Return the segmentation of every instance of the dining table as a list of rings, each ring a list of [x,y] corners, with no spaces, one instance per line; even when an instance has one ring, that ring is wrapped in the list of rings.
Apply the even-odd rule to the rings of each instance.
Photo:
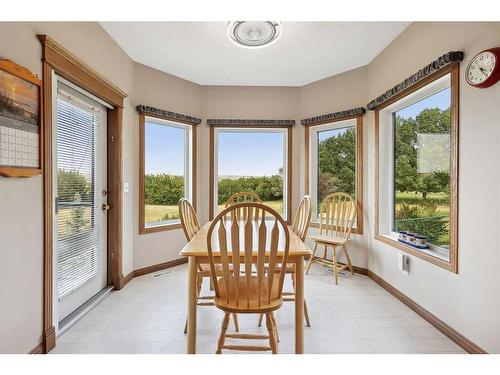
[[[188,258],[188,291],[187,295],[188,311],[187,338],[187,354],[196,354],[197,312],[197,273],[199,264],[209,264],[208,243],[208,232],[211,222],[207,222],[185,246],[179,254]],[[295,353],[301,355],[304,351],[304,267],[305,257],[311,256],[311,251],[305,243],[290,229],[289,253],[287,260],[288,264],[293,264],[295,269]],[[212,249],[218,249],[217,244],[213,242],[217,240],[217,236],[212,236]],[[284,229],[280,228],[279,237],[281,241],[284,237]],[[266,225],[270,228],[273,223],[266,220]],[[284,253],[282,251],[278,251],[278,257]],[[243,260],[244,254],[242,251],[241,258]],[[216,251],[212,255],[217,256]]]

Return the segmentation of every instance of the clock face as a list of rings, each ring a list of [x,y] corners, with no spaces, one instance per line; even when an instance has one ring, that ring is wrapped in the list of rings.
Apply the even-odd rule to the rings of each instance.
[[[497,62],[496,57],[493,53],[488,51],[484,51],[475,56],[468,65],[466,73],[466,79],[469,84],[474,85],[479,85],[486,81],[493,73]]]

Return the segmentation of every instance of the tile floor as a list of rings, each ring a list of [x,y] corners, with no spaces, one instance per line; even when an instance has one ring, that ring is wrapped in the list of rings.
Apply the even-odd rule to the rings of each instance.
[[[332,274],[320,265],[314,265],[306,279],[305,289],[311,320],[312,327],[304,329],[305,339],[305,353],[463,353],[462,349],[367,277],[359,275],[341,276],[339,286],[334,286]],[[186,353],[186,337],[183,331],[186,313],[187,267],[184,265],[167,270],[133,279],[123,290],[113,293],[91,312],[58,338],[56,348],[50,353]],[[198,307],[197,353],[214,353],[220,329],[222,313],[214,307]],[[276,314],[280,340],[279,353],[294,353],[294,315],[293,302],[287,302]],[[239,316],[240,332],[264,332],[265,328],[257,328],[257,315]],[[210,293],[206,281],[202,294]],[[234,329],[231,322],[230,329]]]

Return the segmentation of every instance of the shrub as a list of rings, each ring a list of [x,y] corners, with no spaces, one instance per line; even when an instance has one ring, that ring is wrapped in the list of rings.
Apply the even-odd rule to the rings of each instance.
[[[395,224],[395,230],[397,231],[404,230],[423,235],[427,237],[428,242],[438,245],[447,245],[449,241],[448,218],[447,216],[433,216],[429,217],[418,217],[402,219],[396,219]]]

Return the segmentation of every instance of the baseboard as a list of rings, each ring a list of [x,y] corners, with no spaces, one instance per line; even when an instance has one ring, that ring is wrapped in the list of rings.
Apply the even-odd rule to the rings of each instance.
[[[51,328],[47,329],[44,333],[44,338],[43,343],[44,341],[44,353],[48,353],[49,352],[55,347],[56,343],[56,337],[55,328],[53,325]]]
[[[187,263],[188,259],[187,257],[181,258],[166,262],[146,267],[135,270],[131,272],[127,275],[121,279],[120,289],[124,286],[131,280],[135,277],[137,277],[176,266]]]
[[[44,354],[44,347],[43,343],[40,343],[40,344],[31,350],[28,354]]]
[[[353,271],[358,274],[365,275],[363,276],[368,276],[369,272],[369,270],[365,268],[360,267],[353,265]]]
[[[414,301],[380,277],[371,271],[367,269],[367,275],[378,284],[411,309],[432,325],[467,352],[471,354],[487,354],[487,352],[464,336]]]

